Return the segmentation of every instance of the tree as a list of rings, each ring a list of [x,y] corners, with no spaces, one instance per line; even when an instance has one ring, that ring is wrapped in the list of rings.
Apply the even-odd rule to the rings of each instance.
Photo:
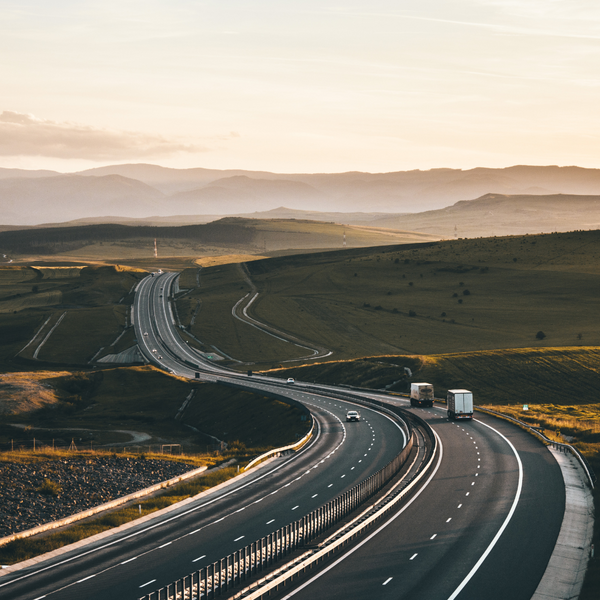
[[[543,340],[546,336],[546,334],[542,331],[538,331],[536,335],[536,338],[539,340]]]

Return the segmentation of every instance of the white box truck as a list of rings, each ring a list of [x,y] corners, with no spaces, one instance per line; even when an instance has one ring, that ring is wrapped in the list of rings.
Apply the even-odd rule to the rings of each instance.
[[[410,399],[411,406],[416,406],[420,407],[424,406],[433,407],[434,393],[433,385],[429,383],[411,383]]]
[[[448,418],[453,420],[460,419],[472,419],[473,415],[473,395],[471,391],[464,389],[456,389],[447,391],[447,410]]]

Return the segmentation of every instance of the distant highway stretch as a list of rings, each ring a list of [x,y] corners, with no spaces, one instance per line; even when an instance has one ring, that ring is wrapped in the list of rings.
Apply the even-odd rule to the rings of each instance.
[[[318,423],[318,432],[311,444],[293,456],[278,459],[251,476],[173,512],[159,520],[137,525],[118,535],[0,578],[0,596],[14,599],[137,598],[222,557],[312,510],[384,466],[406,443],[399,425],[374,410],[360,408],[364,420],[358,423],[344,423],[345,410],[356,406],[330,396],[341,391],[329,386],[286,385],[280,380],[261,376],[243,377],[208,362],[179,338],[168,304],[169,289],[177,273],[145,278],[139,286],[135,306],[135,327],[141,350],[153,363],[190,378],[198,372],[221,381],[235,381],[257,390],[274,391],[307,404]],[[316,577],[309,579],[288,594],[300,598],[407,598],[448,599],[452,598],[529,599],[537,586],[555,544],[564,511],[564,488],[559,468],[547,450],[529,435],[502,421],[484,416],[473,422],[456,424],[447,420],[444,409],[414,409],[439,434],[442,452],[432,477],[406,505]],[[408,408],[408,402],[373,392],[368,395]]]

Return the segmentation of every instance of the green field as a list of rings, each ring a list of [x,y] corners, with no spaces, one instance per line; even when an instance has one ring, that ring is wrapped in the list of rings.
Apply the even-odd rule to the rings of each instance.
[[[290,444],[305,434],[309,425],[301,410],[265,396],[216,384],[195,382],[171,376],[153,367],[132,367],[82,372],[13,373],[5,375],[0,381],[0,412],[2,419],[0,426],[0,445],[6,450],[12,440],[15,447],[32,448],[34,436],[38,449],[53,444],[58,447],[68,446],[73,438],[79,448],[123,448],[132,436],[118,431],[130,431],[148,435],[148,439],[139,443],[140,447],[174,443],[183,444],[187,453],[205,452],[207,447],[216,444],[216,438],[230,444],[238,441],[255,454],[261,449]],[[192,390],[194,395],[182,411],[182,407]],[[40,399],[34,404],[29,400],[33,395]],[[22,424],[21,428],[13,427],[13,423]],[[264,423],[273,423],[273,427],[265,427]]]
[[[333,352],[333,357],[340,360],[383,354],[429,354],[507,348],[600,345],[600,289],[597,278],[600,268],[600,232],[577,233],[451,241],[405,247],[395,246],[274,258],[246,263],[252,281],[261,294],[249,309],[249,314],[258,320]],[[197,317],[191,331],[208,346],[217,346],[234,359],[271,366],[272,362],[298,358],[298,348],[234,321],[230,310],[250,289],[240,270],[230,264],[202,269],[202,284],[178,302],[182,323],[187,326],[197,308]],[[195,278],[196,269],[192,269],[189,278]]]

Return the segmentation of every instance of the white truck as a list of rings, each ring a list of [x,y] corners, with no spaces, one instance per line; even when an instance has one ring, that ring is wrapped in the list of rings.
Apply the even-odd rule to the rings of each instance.
[[[462,419],[467,419],[471,420],[473,416],[473,394],[471,391],[464,389],[454,389],[447,392],[447,410],[448,418],[453,420]]]
[[[412,407],[416,406],[420,407],[425,406],[432,407],[434,399],[434,389],[432,384],[428,383],[411,383],[410,398],[410,403]]]

